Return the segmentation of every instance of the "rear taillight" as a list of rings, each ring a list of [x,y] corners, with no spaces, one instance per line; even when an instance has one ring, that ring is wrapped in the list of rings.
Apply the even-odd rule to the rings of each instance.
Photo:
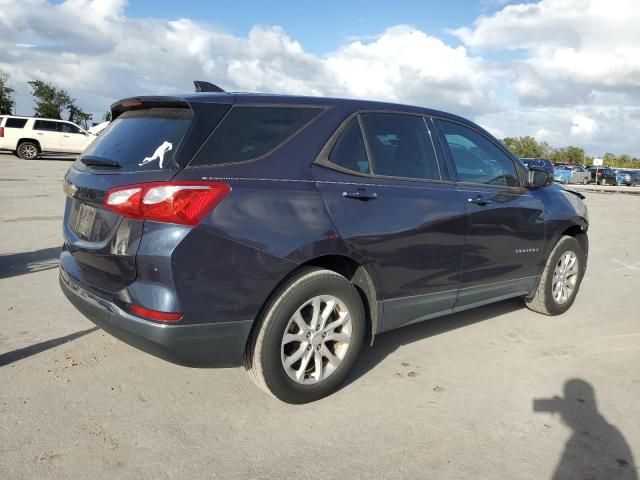
[[[107,191],[103,203],[104,208],[126,217],[144,220],[189,225],[196,225],[216,206],[220,203],[231,190],[230,186],[221,182],[155,182],[150,183],[130,185],[113,188]]]
[[[598,171],[597,176],[603,176],[603,172],[599,172]]]
[[[134,305],[128,305],[129,309],[134,313],[139,316],[158,321],[169,322],[179,321],[183,318],[183,314],[178,312],[162,312],[149,309],[141,307]]]
[[[4,136],[4,127],[0,127],[0,138],[3,138]]]

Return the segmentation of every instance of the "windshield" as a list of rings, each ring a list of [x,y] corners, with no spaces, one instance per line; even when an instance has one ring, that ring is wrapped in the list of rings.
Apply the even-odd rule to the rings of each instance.
[[[152,108],[125,112],[109,125],[105,131],[87,148],[81,158],[86,159],[92,157],[115,162],[121,167],[121,171],[137,171],[156,170],[169,168],[180,143],[191,123],[193,115],[191,110],[187,108]]]

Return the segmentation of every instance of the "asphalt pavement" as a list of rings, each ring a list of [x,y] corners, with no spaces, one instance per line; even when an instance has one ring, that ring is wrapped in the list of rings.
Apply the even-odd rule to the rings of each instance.
[[[97,329],[68,303],[58,287],[57,268],[64,200],[61,180],[70,163],[63,160],[24,161],[0,154],[0,310],[3,314],[0,348],[0,479],[130,478],[135,479],[296,479],[531,479],[636,478],[640,450],[640,196],[585,192],[591,218],[589,267],[574,307],[561,317],[546,317],[527,310],[519,300],[511,300],[377,336],[374,347],[366,347],[348,381],[336,394],[310,405],[292,406],[277,402],[257,389],[242,369],[193,369],[173,365],[132,348]]]

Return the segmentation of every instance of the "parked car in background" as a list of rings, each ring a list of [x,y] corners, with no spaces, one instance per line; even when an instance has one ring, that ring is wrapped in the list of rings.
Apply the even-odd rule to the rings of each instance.
[[[10,150],[19,157],[23,159],[36,159],[41,153],[62,153],[75,154],[82,153],[86,148],[96,137],[72,122],[61,120],[29,117],[11,116],[0,116],[0,149]]]
[[[102,133],[108,126],[110,122],[109,121],[105,121],[93,126],[88,129],[88,132],[96,136]]]
[[[568,169],[556,167],[554,170],[553,179],[554,177],[554,182],[559,183],[566,184],[570,183],[571,177],[571,173]]]
[[[537,158],[528,158],[520,158],[521,162],[528,168],[532,168],[533,167],[545,170],[553,174],[554,169],[554,165],[552,161],[547,159]]]
[[[570,183],[588,184],[591,180],[591,173],[579,165],[559,165],[554,168],[554,181],[567,184]]]
[[[592,182],[602,185],[617,185],[617,179],[616,174],[614,170],[608,167],[589,167],[588,169],[590,173]]]
[[[618,170],[616,173],[616,184],[621,185],[636,186],[640,184],[640,171],[622,170]]]

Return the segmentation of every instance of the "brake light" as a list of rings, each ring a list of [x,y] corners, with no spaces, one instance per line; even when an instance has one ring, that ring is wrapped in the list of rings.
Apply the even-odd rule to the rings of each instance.
[[[603,176],[603,172],[597,172],[597,176]]]
[[[140,316],[154,320],[168,322],[178,321],[182,319],[183,314],[178,312],[161,312],[129,304],[128,306],[131,311],[136,314]]]
[[[103,203],[104,208],[129,218],[187,225],[196,225],[214,208],[224,199],[231,189],[229,185],[221,182],[158,182],[130,185],[113,188],[107,191]]]
[[[3,138],[4,136],[4,127],[0,127],[0,138]]]

